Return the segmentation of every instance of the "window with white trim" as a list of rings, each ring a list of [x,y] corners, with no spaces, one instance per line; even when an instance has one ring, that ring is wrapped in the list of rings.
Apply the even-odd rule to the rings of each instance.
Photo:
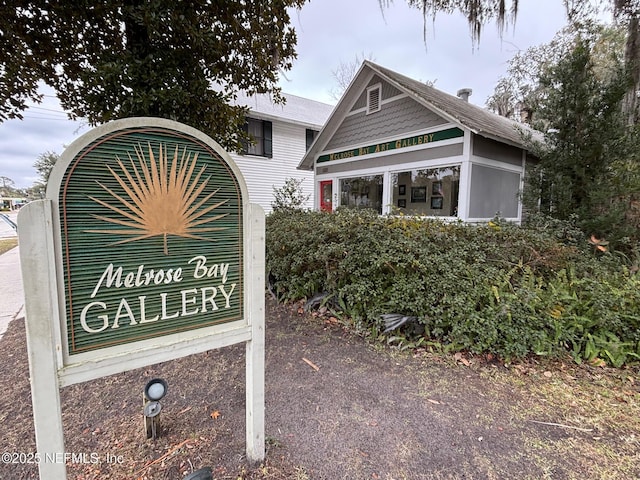
[[[374,86],[367,88],[367,114],[374,113],[380,111],[381,107],[381,85],[379,84]]]
[[[382,213],[383,183],[383,175],[372,175],[341,179],[340,182],[340,188],[341,194],[340,201],[340,205],[348,208],[365,209],[372,209],[376,211],[380,214]]]
[[[404,214],[424,216],[441,216],[454,217],[458,215],[460,165],[453,165],[436,168],[417,169],[403,172],[391,173],[392,202],[395,208]]]

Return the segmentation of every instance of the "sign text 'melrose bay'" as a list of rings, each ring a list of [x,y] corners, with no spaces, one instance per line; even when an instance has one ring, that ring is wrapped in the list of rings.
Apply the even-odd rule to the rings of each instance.
[[[111,325],[112,329],[119,328],[121,320],[129,321],[130,326],[189,316],[230,307],[230,299],[236,287],[236,282],[226,286],[229,263],[208,264],[205,255],[196,255],[187,262],[190,268],[145,269],[145,264],[140,265],[133,271],[125,272],[122,266],[115,267],[112,262],[107,266],[95,286],[90,298],[97,298],[102,289],[121,288],[128,290],[151,285],[166,285],[179,283],[189,274],[195,279],[207,280],[213,278],[221,280],[217,285],[208,285],[185,289],[172,293],[159,293],[160,303],[159,311],[147,312],[147,295],[140,295],[133,299],[124,297],[119,300],[116,312],[111,320],[106,312],[110,307],[107,303],[97,300],[89,303],[81,310],[80,321],[83,329],[90,333],[100,333]],[[137,302],[140,316],[136,317],[129,303]]]

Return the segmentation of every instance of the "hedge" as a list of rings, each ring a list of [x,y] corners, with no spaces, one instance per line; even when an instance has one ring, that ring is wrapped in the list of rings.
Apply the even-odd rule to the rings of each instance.
[[[640,280],[617,257],[592,250],[582,234],[564,225],[539,222],[535,227],[525,228],[494,221],[482,226],[397,216],[380,216],[373,212],[344,209],[332,214],[306,211],[272,213],[267,219],[267,269],[276,294],[281,301],[303,300],[322,292],[344,316],[376,337],[384,336],[383,314],[395,313],[416,318],[392,333],[400,333],[417,343],[436,342],[447,350],[494,354],[508,361],[530,355],[558,355],[569,351],[575,360],[605,361],[617,367],[640,358]]]

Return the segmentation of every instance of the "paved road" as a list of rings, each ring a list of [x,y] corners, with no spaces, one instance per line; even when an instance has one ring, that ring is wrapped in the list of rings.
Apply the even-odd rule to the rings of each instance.
[[[24,315],[24,299],[18,246],[0,255],[0,339],[6,330],[10,321]],[[0,239],[5,238],[13,238],[17,237],[16,232],[4,221],[0,219]],[[15,223],[17,214],[16,213],[10,213],[9,216]]]

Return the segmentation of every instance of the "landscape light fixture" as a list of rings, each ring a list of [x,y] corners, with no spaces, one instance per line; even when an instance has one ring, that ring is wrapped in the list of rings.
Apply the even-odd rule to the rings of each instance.
[[[144,388],[143,399],[143,405],[144,425],[147,439],[148,438],[156,439],[159,428],[160,418],[159,417],[162,407],[159,402],[166,394],[168,390],[168,383],[162,379],[157,378],[149,381]]]
[[[166,395],[168,388],[167,382],[162,379],[157,378],[149,381],[146,385],[144,390],[144,394],[146,399],[152,401],[159,401]]]
[[[183,478],[183,480],[213,480],[212,471],[211,467],[205,467],[198,470]]]

